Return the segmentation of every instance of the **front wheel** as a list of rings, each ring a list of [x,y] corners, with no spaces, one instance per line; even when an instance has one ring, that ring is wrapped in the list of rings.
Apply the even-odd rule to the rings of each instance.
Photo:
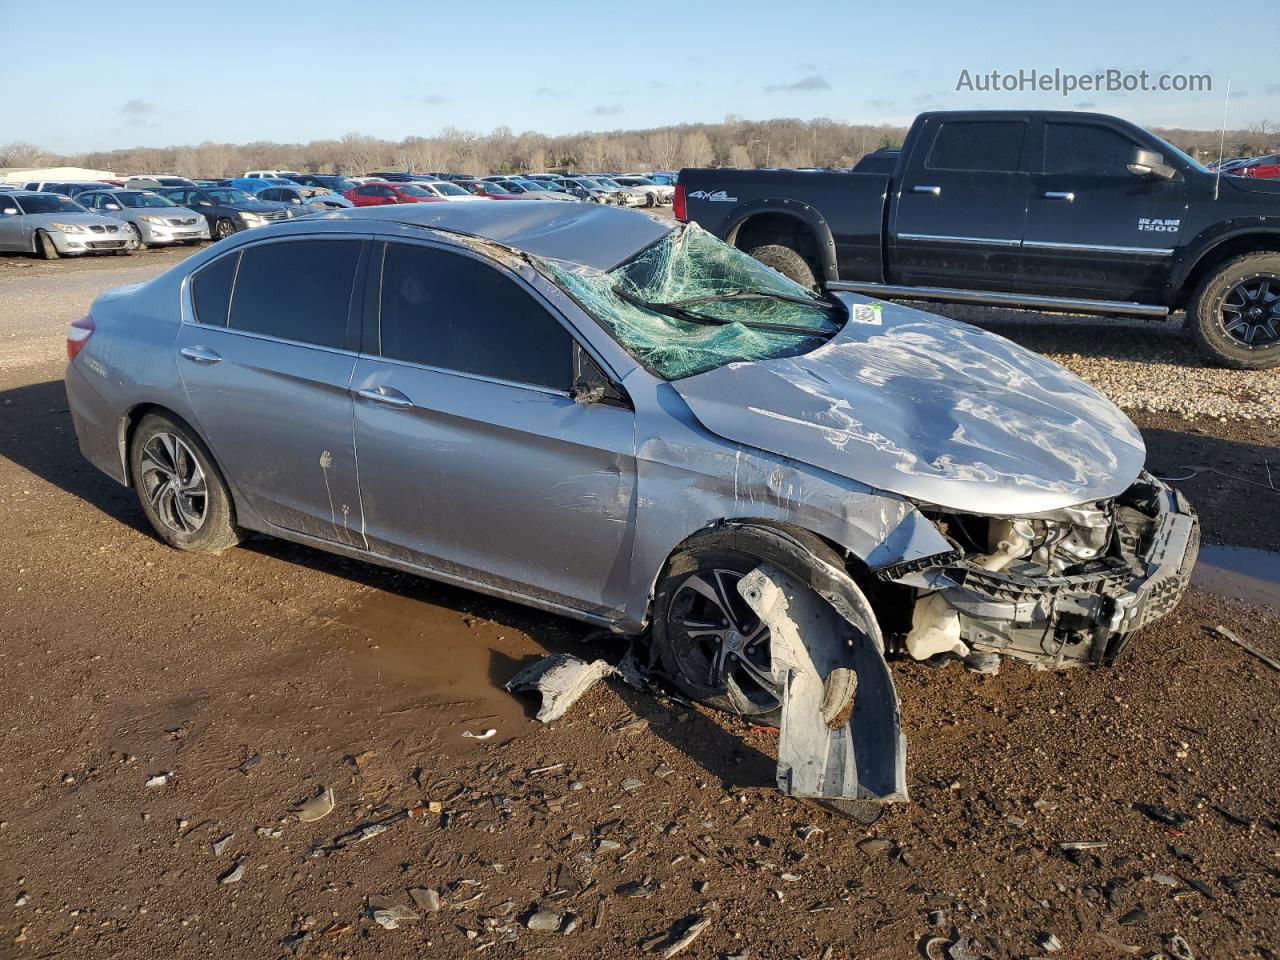
[[[36,251],[41,258],[47,260],[54,260],[59,258],[59,252],[56,246],[47,233],[42,231],[37,234]]]
[[[1202,281],[1187,305],[1187,323],[1191,335],[1201,352],[1220,365],[1238,369],[1265,369],[1280,366],[1280,252],[1267,252],[1243,256],[1229,261]]]
[[[749,255],[809,290],[817,290],[817,283],[814,272],[809,264],[797,251],[780,244],[768,244],[755,247],[749,251]]]
[[[140,230],[135,224],[129,222],[128,229],[131,234],[130,245],[132,249],[137,250],[145,249],[146,245],[143,240]]]
[[[175,418],[155,413],[144,416],[134,432],[130,448],[130,465],[133,484],[143,509],[159,538],[170,546],[191,552],[215,554],[237,544],[244,536],[235,521],[233,504],[227,487],[207,448],[186,424]]]
[[[228,218],[222,218],[216,222],[214,231],[215,239],[220,240],[226,239],[235,233],[235,226]]]

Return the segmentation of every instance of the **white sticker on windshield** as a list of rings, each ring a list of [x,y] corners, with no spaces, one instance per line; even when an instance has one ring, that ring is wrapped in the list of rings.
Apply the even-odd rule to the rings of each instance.
[[[850,322],[869,325],[882,325],[881,306],[870,304],[853,304],[850,311]]]

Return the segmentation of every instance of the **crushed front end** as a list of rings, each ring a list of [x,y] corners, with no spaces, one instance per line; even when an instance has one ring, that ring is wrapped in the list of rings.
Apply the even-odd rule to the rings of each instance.
[[[1122,495],[1027,517],[999,518],[921,507],[954,547],[951,552],[875,571],[879,580],[915,590],[911,623],[898,635],[899,645],[918,660],[956,656],[981,669],[994,669],[1000,658],[1011,658],[1041,668],[1112,663],[1136,631],[1172,610],[1185,589],[1199,549],[1199,520],[1181,494],[1144,472]]]

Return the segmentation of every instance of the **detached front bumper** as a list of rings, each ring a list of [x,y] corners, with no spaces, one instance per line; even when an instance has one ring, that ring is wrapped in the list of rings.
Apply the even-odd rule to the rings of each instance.
[[[1183,495],[1145,473],[1115,503],[1116,522],[1109,551],[1099,559],[1073,568],[1072,573],[991,571],[968,559],[952,555],[935,567],[885,579],[927,588],[921,602],[932,603],[931,615],[946,624],[970,650],[1013,658],[1040,668],[1112,663],[1135,632],[1173,610],[1186,588],[1199,550],[1199,521]]]

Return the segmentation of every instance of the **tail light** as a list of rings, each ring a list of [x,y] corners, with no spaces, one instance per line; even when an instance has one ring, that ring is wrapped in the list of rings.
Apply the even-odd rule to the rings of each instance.
[[[681,222],[688,222],[687,212],[686,191],[685,185],[677,183],[675,187],[675,192],[673,198],[673,215],[675,219]]]
[[[69,324],[66,346],[68,359],[72,361],[83,348],[96,329],[92,316],[87,315]]]

